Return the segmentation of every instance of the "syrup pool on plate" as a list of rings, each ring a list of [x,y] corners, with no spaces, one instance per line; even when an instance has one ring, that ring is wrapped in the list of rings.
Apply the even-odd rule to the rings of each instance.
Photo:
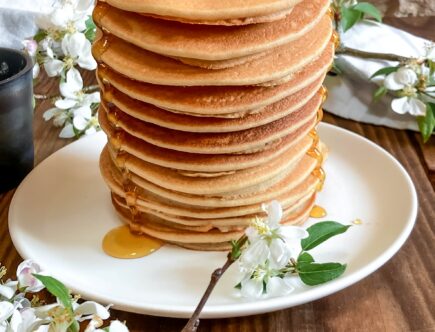
[[[105,253],[112,257],[126,259],[140,258],[148,255],[159,249],[164,243],[161,241],[143,234],[139,235],[132,233],[127,225],[124,225],[113,229],[106,234],[103,240],[102,247]]]

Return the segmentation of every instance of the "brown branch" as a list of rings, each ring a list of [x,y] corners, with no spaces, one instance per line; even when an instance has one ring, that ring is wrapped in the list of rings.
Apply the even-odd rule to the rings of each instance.
[[[181,332],[195,332],[197,329],[200,323],[199,317],[204,307],[217,283],[225,272],[238,258],[234,258],[231,251],[227,256],[227,260],[222,267],[217,269],[212,273],[210,282],[195,310],[191,317],[187,323],[184,327]],[[247,240],[247,236],[243,235],[237,242],[238,247],[241,249]]]
[[[34,98],[37,100],[52,100],[52,101],[61,97],[62,96],[58,94],[56,95],[52,95],[38,94],[34,94]],[[90,85],[92,86],[87,86],[83,88],[83,92],[87,93],[91,92],[95,92],[99,90],[99,86],[97,85]]]
[[[344,46],[341,46],[336,49],[336,54],[348,55],[361,58],[370,59],[377,59],[382,60],[395,61],[403,63],[404,62],[408,62],[416,59],[412,58],[406,57],[388,53],[377,53],[364,51]]]

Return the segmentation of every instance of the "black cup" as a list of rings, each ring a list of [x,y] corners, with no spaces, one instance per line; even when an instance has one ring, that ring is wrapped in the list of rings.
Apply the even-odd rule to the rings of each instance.
[[[24,53],[13,49],[0,48],[0,193],[16,187],[27,174],[32,170],[34,162],[33,129],[32,130],[33,114],[33,84],[32,73],[33,63],[31,58]]]

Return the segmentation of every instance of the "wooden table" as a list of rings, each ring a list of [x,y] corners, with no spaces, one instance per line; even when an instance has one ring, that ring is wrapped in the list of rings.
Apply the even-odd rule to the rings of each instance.
[[[420,205],[417,223],[409,239],[397,255],[376,272],[355,285],[326,298],[285,310],[257,316],[215,320],[203,320],[198,331],[372,331],[435,331],[435,260],[434,255],[435,187],[435,139],[422,148],[419,137],[416,133],[362,124],[326,114],[325,121],[348,129],[366,137],[383,147],[399,160],[409,173],[416,186]],[[37,164],[71,141],[57,138],[59,130],[42,120],[42,113],[50,106],[48,102],[43,102],[37,106],[35,113],[34,132]],[[12,243],[8,231],[8,207],[14,191],[0,195],[0,262],[9,268],[10,275],[14,274],[17,266],[21,260]],[[111,316],[127,322],[131,331],[179,331],[187,320],[162,318],[131,314],[124,312],[114,311]],[[428,38],[435,39],[435,18],[407,19],[390,18],[387,22]],[[43,79],[35,89],[41,93],[55,93],[57,87],[55,81]],[[87,82],[93,81],[92,73],[88,73]]]

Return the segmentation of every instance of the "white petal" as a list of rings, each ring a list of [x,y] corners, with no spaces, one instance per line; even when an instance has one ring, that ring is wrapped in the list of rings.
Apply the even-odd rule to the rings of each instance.
[[[66,121],[69,117],[68,113],[66,111],[62,111],[57,114],[56,114],[54,119],[53,121],[53,125],[57,127],[62,127],[65,123]]]
[[[90,51],[81,57],[80,55],[77,61],[77,62],[80,67],[89,70],[95,70],[97,66],[97,63],[93,57]]]
[[[60,109],[65,110],[75,107],[77,105],[77,101],[73,99],[70,99],[66,98],[64,99],[60,99],[55,102],[55,106]]]
[[[273,297],[286,295],[293,291],[294,289],[290,283],[286,280],[288,278],[286,278],[273,277],[268,280],[266,287],[266,291],[267,295]]]
[[[85,103],[90,104],[95,103],[99,103],[101,100],[100,92],[93,92],[95,93],[87,94],[84,97]]]
[[[285,225],[280,228],[279,234],[284,238],[287,239],[296,239],[298,240],[303,239],[309,236],[308,232],[303,228],[302,227],[287,225]]]
[[[57,8],[51,13],[50,18],[50,20],[53,25],[59,28],[65,28],[67,25],[71,17],[72,11],[65,8]]]
[[[48,121],[56,115],[59,111],[59,109],[55,108],[50,108],[50,109],[46,111],[43,113],[43,117],[45,121]]]
[[[15,293],[17,288],[15,284],[15,287],[12,287],[5,285],[0,284],[0,295],[7,299],[11,299]]]
[[[401,67],[393,74],[395,74],[395,78],[397,82],[402,84],[406,86],[414,86],[417,81],[418,80],[417,75],[414,70],[405,67]]]
[[[0,323],[2,323],[6,320],[12,315],[14,311],[14,307],[12,303],[6,301],[2,301],[1,303],[0,301]]]
[[[79,71],[74,68],[72,68],[67,72],[66,77],[66,81],[60,84],[60,91],[62,95],[63,96],[67,98],[73,99],[77,99],[77,94],[82,90],[83,86],[83,81]]]
[[[55,59],[49,59],[44,62],[44,68],[47,73],[48,76],[51,77],[59,76],[61,73],[64,67],[64,63],[62,61]]]
[[[84,130],[87,126],[89,122],[89,121],[84,118],[81,116],[75,116],[73,120],[73,124],[76,129],[80,131]]]
[[[37,63],[35,63],[34,68],[33,66],[32,73],[33,79],[35,79],[39,76],[40,72],[40,65]]]
[[[267,205],[265,209],[268,215],[268,223],[271,228],[277,228],[282,218],[282,209],[281,205],[278,201],[274,200]]]
[[[395,73],[391,73],[385,77],[383,85],[389,90],[400,90],[404,88],[405,86],[401,83],[398,82],[396,78],[396,73],[394,72]]]
[[[239,264],[245,269],[250,270],[264,263],[269,257],[270,253],[269,248],[266,241],[260,238],[259,240],[249,244],[247,248],[243,251],[241,256],[239,260]]]
[[[415,116],[425,116],[426,114],[426,105],[420,100],[416,98],[412,98],[411,96],[407,105],[409,106],[408,112],[412,115]]]
[[[84,118],[88,121],[91,119],[92,115],[92,111],[90,107],[88,106],[82,106],[73,110],[74,117],[75,116],[80,116]]]
[[[127,332],[129,331],[127,327],[124,324],[117,320],[113,321],[112,321],[109,327],[109,332]]]
[[[270,264],[272,268],[276,269],[280,269],[286,266],[289,261],[291,257],[291,253],[288,247],[285,242],[280,239],[274,239],[271,241],[270,248]]]
[[[405,114],[407,113],[409,108],[408,103],[408,97],[400,97],[402,98],[397,98],[392,100],[391,106],[394,112],[398,113],[399,114]]]
[[[87,315],[95,315],[104,320],[110,317],[109,311],[106,308],[100,304],[93,301],[86,301],[78,306],[74,313],[78,316]]]
[[[263,280],[255,279],[245,279],[245,280],[241,282],[241,294],[243,297],[252,298],[258,298],[262,296],[263,292]]]
[[[253,242],[257,241],[260,237],[256,228],[251,226],[245,229],[245,233],[248,238],[249,242],[253,243]]]
[[[74,130],[73,129],[73,125],[71,124],[67,124],[61,131],[59,135],[60,138],[71,138],[75,136]]]
[[[10,321],[10,326],[11,330],[15,332],[16,331],[18,332],[19,325],[22,324],[23,320],[19,311],[18,310],[14,310],[12,317]]]

